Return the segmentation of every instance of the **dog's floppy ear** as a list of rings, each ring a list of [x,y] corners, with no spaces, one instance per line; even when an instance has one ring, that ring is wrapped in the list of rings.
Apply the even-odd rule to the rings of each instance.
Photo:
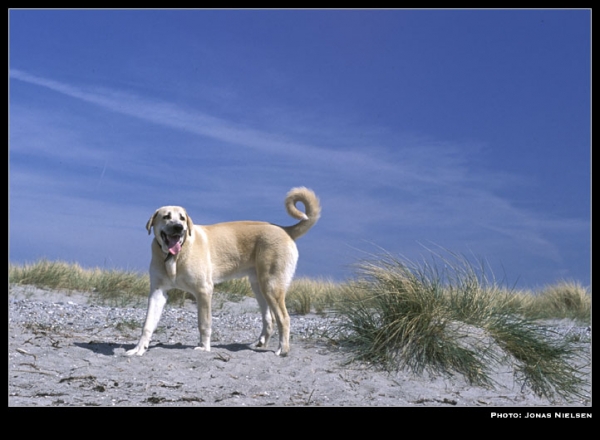
[[[158,213],[158,210],[156,210],[154,214],[151,216],[146,225],[146,228],[149,236],[151,233],[151,229],[155,218]]]
[[[188,214],[186,210],[186,222],[189,236],[192,236],[193,224],[191,217]]]

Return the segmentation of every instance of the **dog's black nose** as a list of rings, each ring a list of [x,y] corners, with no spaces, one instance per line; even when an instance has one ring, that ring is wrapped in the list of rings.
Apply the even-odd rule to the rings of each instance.
[[[174,232],[182,232],[183,230],[183,225],[179,224],[174,224],[172,228]]]

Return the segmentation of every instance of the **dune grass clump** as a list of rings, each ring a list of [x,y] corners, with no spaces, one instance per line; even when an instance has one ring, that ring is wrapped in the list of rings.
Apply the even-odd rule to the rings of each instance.
[[[111,270],[97,268],[89,269],[83,268],[77,264],[60,261],[50,261],[43,259],[31,264],[9,266],[9,284],[32,285],[42,288],[86,292],[90,293],[90,298],[97,303],[118,306],[142,305],[146,303],[150,288],[150,283],[148,275],[133,271]],[[224,282],[215,286],[215,291],[227,294],[228,299],[233,300],[252,295],[250,284],[247,279],[238,279]],[[178,289],[172,289],[169,293],[169,305],[182,306],[186,299],[194,298],[189,294]]]
[[[464,327],[456,324],[450,309],[446,305],[449,299],[442,283],[441,276],[433,266],[413,267],[388,258],[372,262],[365,262],[358,266],[359,280],[349,285],[346,300],[338,304],[337,313],[342,321],[337,333],[339,340],[352,348],[353,359],[378,364],[389,370],[407,369],[417,374],[421,374],[426,371],[448,375],[459,373],[465,376],[470,382],[480,385],[490,385],[491,381],[483,359],[463,343]],[[466,298],[462,298],[463,303],[458,314],[471,315],[473,310],[467,310]],[[467,304],[474,309],[473,304]]]
[[[227,295],[229,299],[238,301],[246,297],[253,296],[253,292],[248,278],[240,278],[238,279],[231,279],[215,285],[214,290],[216,292],[222,293]]]
[[[562,281],[558,283],[544,288],[538,293],[533,296],[526,312],[529,316],[540,319],[563,318],[573,319],[585,323],[590,323],[591,317],[591,296],[589,290],[575,282]]]
[[[106,270],[97,268],[91,269],[85,269],[75,263],[70,262],[41,260],[35,263],[23,265],[9,265],[9,280],[10,284],[33,285],[42,288],[86,292],[90,293],[90,297],[96,302],[116,306],[136,305],[141,303],[148,294],[149,290],[149,278],[134,271]]]
[[[90,287],[90,273],[76,264],[71,264],[60,261],[55,261],[41,260],[33,264],[28,264],[20,266],[12,265],[9,266],[9,282],[13,284],[33,285],[44,288],[53,289],[86,290]]]
[[[149,288],[149,282],[148,277],[133,271],[109,270],[97,268],[89,269],[83,268],[77,264],[58,261],[41,260],[33,264],[9,265],[9,280],[10,284],[33,285],[43,288],[71,291],[94,292],[111,297],[115,297],[121,294],[125,294],[129,296],[144,296],[148,294]]]
[[[359,264],[357,281],[347,285],[346,299],[336,304],[336,313],[341,322],[332,337],[350,350],[352,360],[364,361],[379,365],[390,371],[406,369],[417,374],[428,373],[448,376],[461,375],[472,385],[493,386],[493,372],[501,365],[511,365],[517,380],[528,386],[537,394],[549,398],[582,397],[585,378],[574,364],[584,356],[579,347],[543,325],[518,313],[524,306],[509,290],[500,288],[494,281],[487,278],[483,265],[478,269],[464,258],[454,256],[439,263],[414,264],[384,254],[381,258]]]
[[[341,286],[330,280],[302,278],[298,278],[293,280],[286,294],[286,305],[291,312],[303,315],[305,315],[313,311],[317,313],[324,313],[328,307],[335,302],[341,293]]]

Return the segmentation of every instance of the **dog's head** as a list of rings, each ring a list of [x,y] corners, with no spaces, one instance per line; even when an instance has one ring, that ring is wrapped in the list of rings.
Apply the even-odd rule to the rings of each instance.
[[[146,228],[149,235],[153,226],[154,228],[154,234],[158,243],[163,251],[167,254],[177,255],[181,250],[185,242],[188,235],[192,237],[193,223],[191,219],[184,208],[176,206],[166,206],[157,209],[146,224]]]

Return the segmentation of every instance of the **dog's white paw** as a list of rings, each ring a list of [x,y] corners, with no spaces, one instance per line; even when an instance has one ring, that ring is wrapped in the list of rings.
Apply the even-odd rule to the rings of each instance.
[[[281,357],[286,357],[288,354],[289,353],[289,349],[284,351],[280,346],[276,352],[275,350],[275,355]]]
[[[210,346],[206,346],[202,345],[201,346],[195,347],[194,350],[210,352],[211,351]]]
[[[136,348],[126,351],[125,355],[128,356],[132,356],[136,355],[138,356],[142,356],[147,350],[146,348],[139,346],[134,347]]]

